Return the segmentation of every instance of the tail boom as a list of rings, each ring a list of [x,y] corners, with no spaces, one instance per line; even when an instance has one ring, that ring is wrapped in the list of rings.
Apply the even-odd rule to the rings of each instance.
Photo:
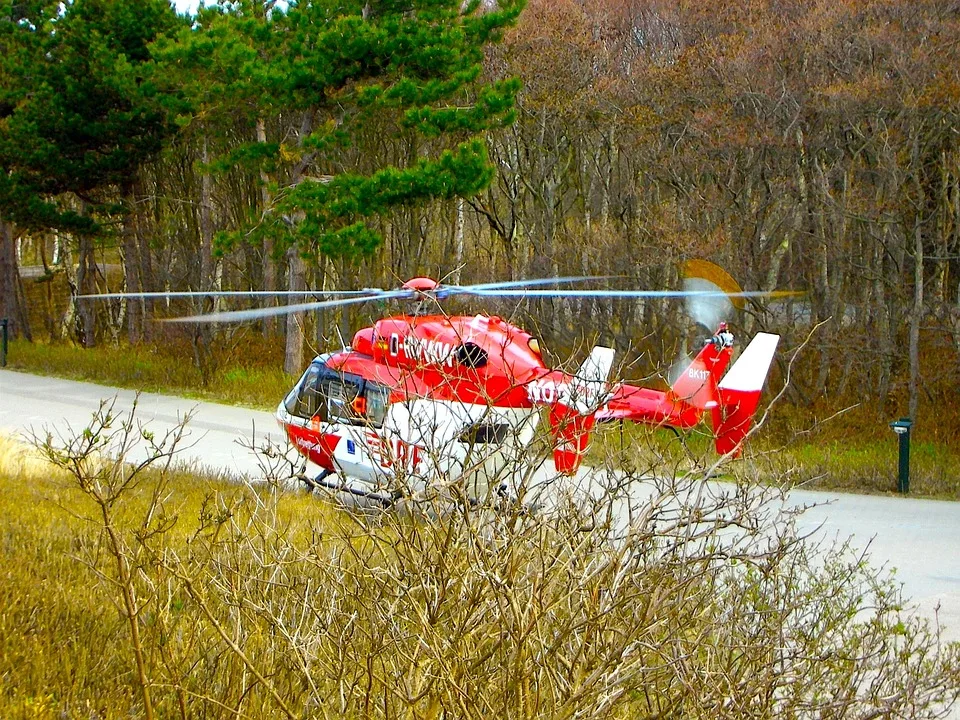
[[[555,438],[554,461],[558,472],[571,474],[576,472],[584,457],[595,422],[623,420],[687,430],[699,424],[708,410],[713,423],[716,450],[720,455],[739,454],[743,442],[750,430],[764,384],[779,341],[779,335],[758,333],[724,376],[733,354],[733,337],[722,326],[669,389],[663,391],[623,383],[607,391],[606,380],[612,366],[613,350],[596,347],[578,373],[571,376],[556,371],[530,384],[537,391],[529,393],[533,402],[550,406],[550,423]]]
[[[766,333],[758,333],[726,374],[720,379],[732,356],[732,337],[721,328],[668,390],[663,391],[623,384],[616,387],[607,402],[595,415],[597,421],[623,420],[687,430],[697,425],[708,410],[713,424],[716,450],[720,454],[738,454],[752,425],[764,384],[779,341],[779,336]]]
[[[703,411],[719,407],[718,381],[729,364],[733,351],[733,336],[727,330],[725,324],[721,324],[716,333],[706,341],[697,356],[682,370],[668,390],[664,391],[623,384],[616,388],[607,404],[597,412],[597,420],[608,420],[621,419],[653,425],[663,425],[685,430],[699,424]]]

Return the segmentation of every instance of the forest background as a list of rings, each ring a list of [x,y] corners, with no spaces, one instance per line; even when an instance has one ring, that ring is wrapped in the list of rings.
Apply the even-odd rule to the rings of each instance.
[[[336,289],[392,286],[426,273],[456,283],[571,275],[614,276],[617,288],[676,288],[683,260],[702,257],[725,267],[747,290],[806,290],[802,297],[747,306],[733,328],[743,337],[764,329],[784,336],[775,385],[783,384],[793,352],[810,338],[791,369],[785,405],[774,415],[782,438],[806,431],[852,407],[825,430],[837,442],[888,437],[887,420],[909,414],[933,453],[952,465],[960,374],[960,62],[960,2],[941,0],[768,1],[542,0],[477,7],[464,15],[451,3],[416,3],[439,13],[423,35],[402,32],[409,9],[396,3],[338,4],[351,11],[335,17],[326,2],[276,9],[273,2],[239,2],[186,19],[161,0],[76,0],[67,4],[5,0],[0,6],[0,314],[11,319],[13,334],[35,341],[103,345],[192,360],[198,385],[209,385],[234,368],[274,367],[296,375],[307,359],[384,311],[363,306],[265,321],[255,328],[163,326],[150,318],[214,309],[213,300],[94,303],[76,295],[106,291]],[[535,329],[558,362],[597,340],[616,346],[629,378],[658,378],[687,337],[681,306],[673,301],[552,301],[469,308],[501,313]],[[359,17],[377,30],[350,36]]]

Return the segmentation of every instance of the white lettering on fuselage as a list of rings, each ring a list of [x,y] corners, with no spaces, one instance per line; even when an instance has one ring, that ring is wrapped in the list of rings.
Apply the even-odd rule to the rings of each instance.
[[[299,447],[308,450],[312,450],[318,452],[323,452],[324,450],[323,446],[317,442],[313,442],[307,439],[300,437],[296,437],[295,442]]]
[[[404,352],[407,358],[417,360],[429,364],[452,366],[457,346],[453,344],[436,340],[424,340],[411,334],[403,338]]]
[[[416,472],[421,461],[421,450],[419,446],[407,443],[397,438],[387,439],[372,431],[366,431],[365,436],[365,441],[372,460],[385,469],[402,469],[409,473]]]
[[[710,374],[708,370],[704,369],[699,369],[691,367],[687,371],[687,375],[694,380],[705,381],[709,378]]]
[[[604,385],[600,383],[584,382],[574,386],[566,381],[558,381],[551,379],[543,379],[530,382],[526,386],[527,397],[531,403],[552,405],[558,403],[570,406],[579,401],[589,406],[598,405],[605,390]]]

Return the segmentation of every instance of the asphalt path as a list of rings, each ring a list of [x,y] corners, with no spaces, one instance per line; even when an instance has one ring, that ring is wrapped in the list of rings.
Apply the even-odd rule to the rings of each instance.
[[[186,462],[208,470],[251,479],[262,477],[262,466],[250,445],[261,446],[266,442],[282,443],[282,436],[271,413],[149,393],[138,393],[98,385],[0,370],[0,433],[21,438],[50,433],[66,436],[85,428],[102,401],[115,401],[115,411],[127,412],[137,399],[137,418],[158,435],[180,422],[188,414],[192,415],[180,457]],[[887,496],[869,496],[830,492],[792,491],[788,501],[795,505],[814,505],[802,515],[801,530],[829,539],[852,539],[856,547],[867,548],[874,564],[896,569],[896,579],[903,584],[905,597],[925,616],[941,624],[944,639],[960,641],[960,503]]]

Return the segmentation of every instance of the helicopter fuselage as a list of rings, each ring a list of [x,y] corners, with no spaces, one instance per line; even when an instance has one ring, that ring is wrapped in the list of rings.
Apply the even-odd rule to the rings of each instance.
[[[481,315],[452,317],[403,315],[384,319],[356,333],[350,348],[317,357],[278,409],[277,416],[291,443],[310,461],[349,480],[380,487],[401,480],[419,485],[441,476],[454,477],[479,468],[495,473],[498,465],[516,457],[529,442],[540,419],[538,407],[547,399],[561,398],[570,391],[567,375],[544,366],[537,341],[523,330],[499,318]]]
[[[736,452],[746,434],[779,337],[760,332],[727,377],[721,380],[733,355],[733,336],[722,326],[668,390],[607,383],[614,350],[597,346],[574,374],[547,368],[535,337],[497,316],[400,315],[383,319],[357,332],[349,348],[317,357],[277,409],[277,418],[295,449],[327,473],[337,473],[344,487],[354,492],[393,492],[398,483],[408,491],[445,479],[473,478],[473,494],[482,494],[507,463],[519,461],[533,438],[544,407],[554,438],[553,454],[557,472],[570,474],[580,466],[595,421],[627,420],[679,429],[691,429],[709,410],[715,426],[718,452]]]

